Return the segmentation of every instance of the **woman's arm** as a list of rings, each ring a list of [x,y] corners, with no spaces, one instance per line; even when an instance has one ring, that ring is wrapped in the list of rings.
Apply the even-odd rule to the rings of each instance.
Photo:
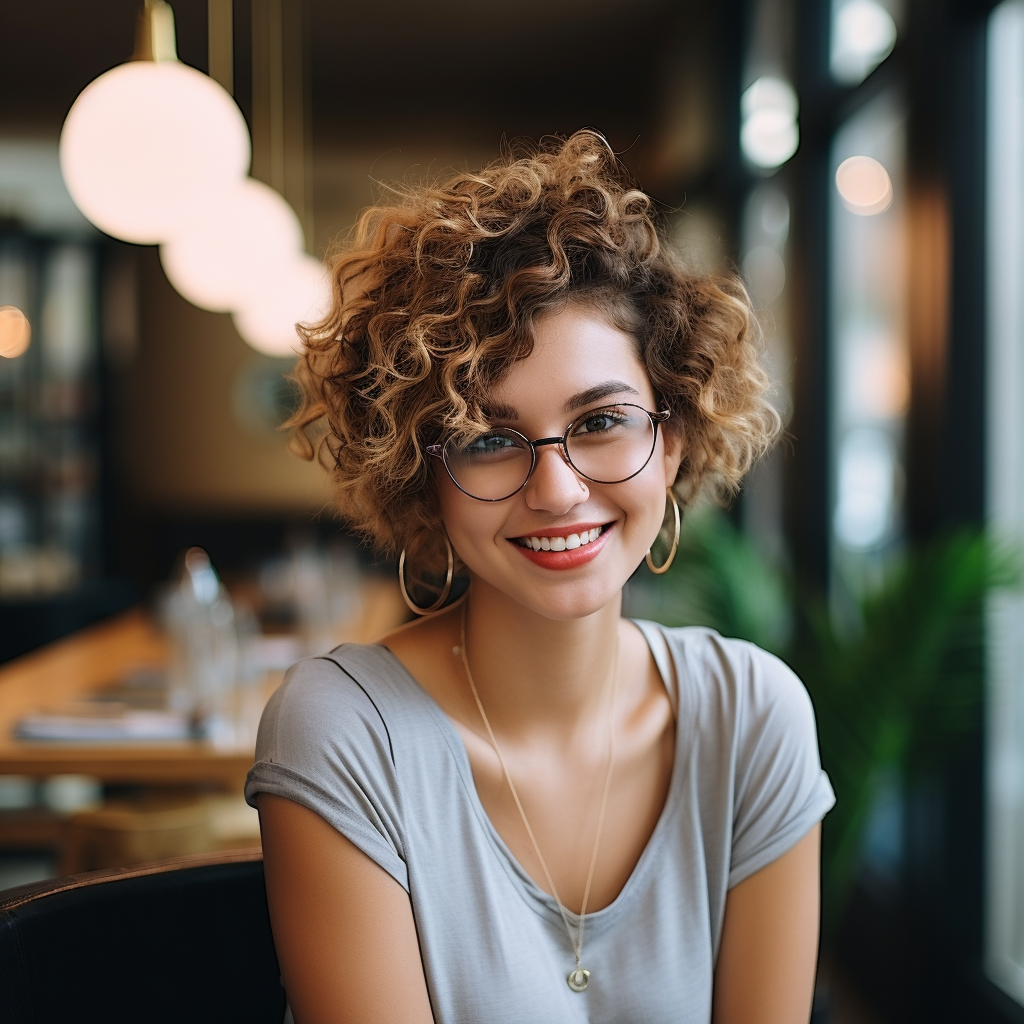
[[[433,1024],[411,905],[407,893],[393,878],[318,815],[293,801],[263,792],[258,797],[269,908],[275,944],[290,1006],[297,1024]]]
[[[715,976],[713,1024],[807,1024],[810,1017],[817,958],[819,919],[819,868],[820,826],[816,827],[784,855],[731,889],[726,900],[722,939]]]

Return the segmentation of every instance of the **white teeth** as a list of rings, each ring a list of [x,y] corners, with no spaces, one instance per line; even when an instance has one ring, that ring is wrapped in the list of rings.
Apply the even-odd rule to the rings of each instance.
[[[603,527],[596,527],[577,534],[570,534],[565,537],[522,537],[519,541],[522,545],[535,551],[554,551],[573,550],[581,546],[587,545],[600,537],[603,531]]]

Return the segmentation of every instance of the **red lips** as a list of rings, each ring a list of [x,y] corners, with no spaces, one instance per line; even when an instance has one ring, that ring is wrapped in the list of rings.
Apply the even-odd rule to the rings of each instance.
[[[576,568],[589,562],[600,552],[614,528],[614,524],[601,524],[595,523],[545,529],[525,536],[562,537],[603,526],[602,533],[597,539],[572,550],[556,551],[536,551],[519,543],[515,540],[510,541],[523,555],[535,564],[547,569],[564,570]]]

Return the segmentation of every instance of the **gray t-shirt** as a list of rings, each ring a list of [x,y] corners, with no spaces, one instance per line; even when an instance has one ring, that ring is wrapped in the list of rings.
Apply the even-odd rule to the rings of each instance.
[[[820,767],[811,704],[803,685],[782,662],[752,645],[702,628],[669,629],[640,621],[678,715],[676,752],[666,803],[650,840],[627,883],[612,904],[587,916],[583,961],[592,974],[585,993],[572,992],[564,979],[575,963],[557,905],[522,869],[492,825],[479,801],[464,745],[449,718],[385,647],[348,645],[295,665],[264,711],[245,796],[251,803],[258,792],[277,793],[315,811],[391,875],[410,895],[434,1018],[440,1024],[709,1024],[713,983],[727,890],[786,852],[819,821],[835,801],[827,778]]]

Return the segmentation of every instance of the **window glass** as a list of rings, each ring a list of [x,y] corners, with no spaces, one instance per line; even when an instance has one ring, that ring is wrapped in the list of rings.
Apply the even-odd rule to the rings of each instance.
[[[1024,551],[1024,297],[1020,284],[1024,277],[1024,1],[1008,0],[994,10],[989,22],[987,195],[988,365],[988,516],[994,529]],[[1018,1001],[1024,1003],[1024,596],[1003,593],[990,604],[988,673],[988,904],[987,969],[990,976]]]
[[[788,314],[787,269],[790,220],[790,200],[784,185],[778,179],[761,182],[750,191],[743,208],[740,268],[765,332],[768,371],[774,386],[770,398],[787,427],[792,409],[790,383],[793,377],[792,354]],[[745,483],[741,509],[744,529],[757,541],[762,552],[779,564],[785,557],[784,526],[783,446],[777,446],[767,457],[755,464]]]
[[[908,345],[906,321],[906,242],[904,188],[905,117],[897,95],[884,94],[857,112],[837,133],[832,147],[830,221],[830,319],[832,382],[832,557],[838,597],[869,582],[889,551],[901,542],[903,530],[904,425],[909,395]]]

